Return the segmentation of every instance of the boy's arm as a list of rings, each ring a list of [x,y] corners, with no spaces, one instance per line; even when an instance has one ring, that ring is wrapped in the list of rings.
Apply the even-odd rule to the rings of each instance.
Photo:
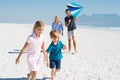
[[[66,45],[64,45],[62,49],[64,50],[67,49]]]
[[[21,51],[20,52],[20,53],[17,58],[16,60],[16,64],[19,64],[20,60],[21,57],[28,46],[28,44],[30,43],[26,42],[23,47]]]

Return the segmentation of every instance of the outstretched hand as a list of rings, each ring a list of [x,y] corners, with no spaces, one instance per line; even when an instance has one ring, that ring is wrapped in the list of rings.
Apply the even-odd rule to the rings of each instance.
[[[66,45],[64,45],[63,48],[63,50],[67,49]]]
[[[19,64],[20,60],[20,58],[17,58],[15,64]]]

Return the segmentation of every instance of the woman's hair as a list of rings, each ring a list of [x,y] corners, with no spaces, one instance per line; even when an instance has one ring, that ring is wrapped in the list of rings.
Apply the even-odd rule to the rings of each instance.
[[[54,30],[50,32],[50,37],[53,38],[59,38],[59,34],[57,30]]]
[[[54,23],[59,23],[60,21],[58,17],[59,16],[55,16],[54,21]]]
[[[34,32],[36,28],[41,27],[39,28],[44,27],[44,23],[41,21],[36,21],[33,28],[33,32]]]

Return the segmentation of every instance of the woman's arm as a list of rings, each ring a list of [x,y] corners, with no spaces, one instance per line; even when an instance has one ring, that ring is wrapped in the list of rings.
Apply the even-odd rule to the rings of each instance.
[[[61,22],[60,26],[61,30],[60,28],[61,31],[60,31],[63,36],[64,27],[63,29],[63,26]]]

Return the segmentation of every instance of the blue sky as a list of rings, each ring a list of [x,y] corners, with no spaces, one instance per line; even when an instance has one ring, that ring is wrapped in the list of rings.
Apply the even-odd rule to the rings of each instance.
[[[120,15],[120,7],[119,3],[120,5],[120,0],[0,0],[0,23],[4,22],[5,23],[33,23],[37,20],[42,20],[45,24],[49,24],[52,23],[53,20],[55,15],[58,15],[60,19],[63,23],[64,19],[65,15],[66,17],[65,11],[66,7],[67,9],[66,4],[73,2],[74,2],[78,3],[84,7],[84,8],[81,13],[81,15],[84,14],[88,15],[97,14],[116,14]]]

